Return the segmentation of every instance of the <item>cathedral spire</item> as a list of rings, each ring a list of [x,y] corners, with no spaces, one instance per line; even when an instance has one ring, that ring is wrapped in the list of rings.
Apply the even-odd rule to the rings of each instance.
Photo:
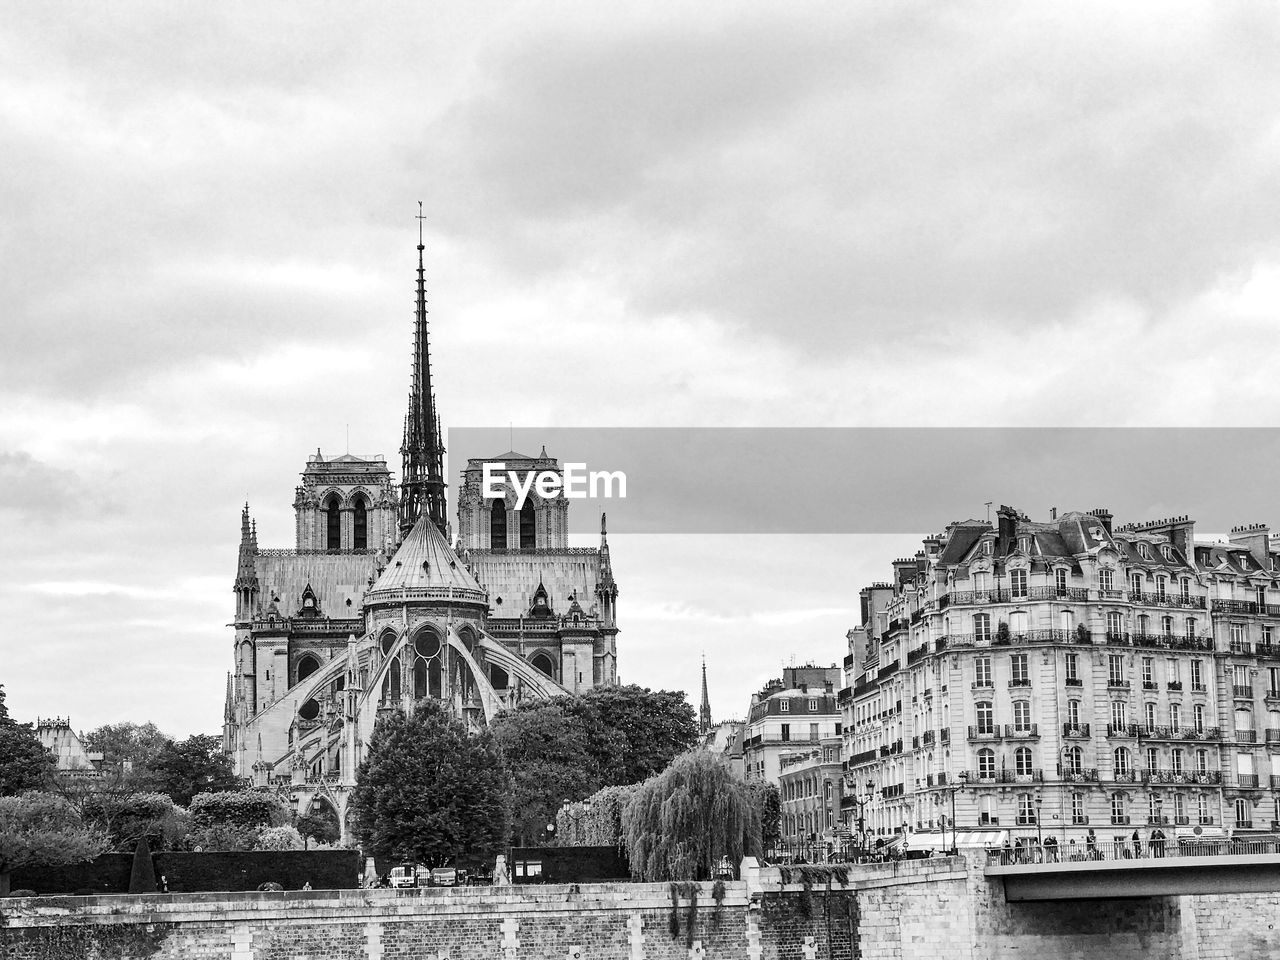
[[[444,451],[431,377],[425,285],[422,205],[419,201],[419,235],[413,365],[408,410],[405,420],[404,440],[401,450],[403,461],[400,521],[401,536],[407,535],[419,518],[426,515],[447,537],[445,485],[442,463]]]
[[[711,710],[709,702],[705,654],[702,656],[702,677],[701,700],[699,730],[704,735],[709,734],[711,727]]]

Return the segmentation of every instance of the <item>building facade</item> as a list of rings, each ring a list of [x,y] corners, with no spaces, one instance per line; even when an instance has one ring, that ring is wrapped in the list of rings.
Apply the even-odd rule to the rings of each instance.
[[[852,825],[860,812],[871,837],[946,830],[1008,832],[1015,841],[1082,842],[1090,828],[1102,839],[1125,838],[1160,827],[1170,836],[1271,830],[1280,814],[1280,578],[1277,541],[1262,524],[1235,529],[1226,542],[1198,542],[1188,517],[1114,528],[1108,510],[1068,513],[1039,523],[1002,506],[995,522],[962,521],[927,539],[915,557],[894,562],[891,600],[864,628],[869,650],[860,665],[846,661],[851,684],[839,693],[846,723],[846,791],[865,799],[865,807],[846,802],[845,820]]]
[[[807,843],[834,843],[846,832],[840,820],[843,788],[843,774],[841,752],[842,737],[834,736],[821,741],[814,749],[783,756],[780,760],[779,792],[781,815],[780,831],[783,841],[795,849]],[[824,846],[818,853],[828,853]]]
[[[275,787],[302,811],[329,812],[347,835],[347,807],[355,776],[378,715],[395,710],[410,712],[426,697],[444,702],[473,729],[486,724],[501,710],[529,701],[616,683],[617,596],[603,516],[599,548],[570,548],[567,544],[567,499],[534,494],[519,508],[509,479],[501,497],[485,500],[478,495],[484,460],[472,460],[463,472],[457,512],[461,541],[452,544],[446,506],[441,430],[431,378],[421,242],[412,373],[399,485],[382,456],[309,457],[295,494],[294,547],[262,548],[247,503],[242,513],[235,595],[233,670],[227,678],[223,744],[236,772],[259,786]],[[537,458],[511,452],[495,457],[522,478],[530,470],[561,470],[544,449]]]
[[[744,772],[747,781],[761,780],[780,784],[782,757],[798,753],[805,753],[819,746],[825,739],[841,736],[842,720],[837,706],[836,689],[841,678],[838,666],[822,667],[808,665],[799,667],[785,667],[781,678],[772,680],[752,697],[743,737]]]

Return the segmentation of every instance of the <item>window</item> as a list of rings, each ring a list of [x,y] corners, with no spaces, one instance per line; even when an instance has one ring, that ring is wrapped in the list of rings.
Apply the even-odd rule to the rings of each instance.
[[[1108,657],[1109,684],[1114,687],[1124,686],[1124,659],[1122,655],[1113,654]]]
[[[1144,721],[1148,731],[1149,732],[1155,728],[1156,724],[1156,704],[1149,702],[1144,705]]]
[[[1072,728],[1078,728],[1080,725],[1080,700],[1069,700],[1067,705],[1068,723]]]
[[[1235,800],[1234,810],[1237,826],[1252,826],[1251,805],[1245,797],[1240,797]]]
[[[341,544],[340,501],[335,493],[327,499],[325,508],[326,518],[326,549],[331,550],[340,550]]]
[[[1174,703],[1169,705],[1169,713],[1170,727],[1175,733],[1181,730],[1181,708],[1180,704]]]
[[[1197,734],[1203,734],[1205,731],[1205,705],[1196,703],[1193,707],[1193,728]]]
[[[1113,578],[1113,571],[1110,569],[1101,569],[1098,574],[1099,578],[1099,586],[1100,590],[1109,592],[1113,590],[1114,585]]]
[[[1192,660],[1190,665],[1191,677],[1191,682],[1193,689],[1203,688],[1203,668],[1201,660]],[[1194,621],[1189,621],[1189,623],[1194,623]]]
[[[1059,596],[1063,596],[1067,593],[1068,585],[1068,573],[1066,569],[1060,568],[1055,571],[1055,588],[1056,592]]]
[[[1162,799],[1157,793],[1151,793],[1148,798],[1149,804],[1148,815],[1149,823],[1161,823]]]
[[[1122,793],[1118,792],[1111,795],[1111,819],[1113,824],[1125,824],[1129,821],[1126,812],[1126,796]]]
[[[1015,599],[1022,599],[1027,597],[1027,571],[1024,569],[1015,569],[1010,572],[1011,597]]]
[[[1189,578],[1185,577],[1180,579],[1180,593],[1183,600],[1186,601],[1190,599],[1190,592],[1191,582]]]
[[[1013,710],[1014,726],[1017,731],[1029,731],[1031,728],[1031,705],[1029,701],[1015,701],[1013,704]]]
[[[1274,642],[1274,628],[1270,625],[1264,625],[1262,628],[1262,644],[1268,647],[1272,646]]]
[[[1174,748],[1171,752],[1171,769],[1174,774],[1182,774],[1184,767],[1184,751],[1180,748]]]
[[[1120,639],[1123,635],[1123,616],[1118,612],[1108,612],[1106,619],[1106,626],[1108,639]]]
[[[1234,623],[1230,625],[1230,641],[1232,652],[1243,652],[1246,638],[1245,625],[1238,623]]]
[[[1188,639],[1195,639],[1197,623],[1195,617],[1188,617],[1185,622],[1185,634]]]
[[[1203,774],[1207,773],[1209,769],[1208,760],[1208,750],[1202,748],[1196,750],[1196,769],[1197,773]]]
[[[1166,680],[1170,683],[1179,683],[1181,679],[1180,674],[1180,661],[1176,659],[1168,659],[1166,662]]]
[[[1018,747],[1015,753],[1015,772],[1020,777],[1030,777],[1033,773],[1033,753],[1030,747]]]
[[[808,711],[812,713],[817,712],[817,699],[809,699],[807,705]]]
[[[995,779],[995,754],[991,749],[985,748],[978,751],[978,771],[980,779]]]
[[[1036,822],[1034,801],[1032,794],[1018,794],[1018,820],[1019,824],[1033,824]]]
[[[1237,687],[1247,687],[1251,686],[1248,667],[1241,665],[1235,665],[1233,668],[1233,685]]]
[[[1127,722],[1127,704],[1123,701],[1113,701],[1111,705],[1111,722],[1113,727],[1122,728],[1126,726]]]
[[[994,729],[993,710],[992,703],[987,701],[982,701],[975,704],[975,709],[978,731],[981,733],[989,734],[994,733]]]
[[[1011,658],[1011,685],[1018,686],[1030,686],[1030,681],[1027,654],[1014,654]]]
[[[976,657],[974,662],[975,686],[988,687],[993,685],[992,677],[991,658],[987,656]]]
[[[1146,748],[1146,766],[1148,770],[1153,770],[1158,768],[1159,754],[1158,748],[1152,747]]]
[[[809,739],[815,742],[819,740],[819,724],[815,723],[811,723],[809,726]]]
[[[1114,767],[1114,772],[1118,775],[1128,774],[1130,767],[1130,760],[1128,748],[1120,747],[1115,750],[1113,755]]]
[[[490,535],[490,547],[494,549],[505,549],[507,545],[507,509],[504,501],[500,499],[491,500],[489,529]]]
[[[1078,671],[1078,655],[1073,653],[1066,655],[1065,666],[1066,678],[1068,682],[1079,680]]]
[[[1159,600],[1163,601],[1167,599],[1168,578],[1165,576],[1158,576],[1156,579],[1156,595]]]
[[[991,634],[990,629],[990,617],[986,614],[976,614],[973,618],[973,623],[975,642],[989,642]]]
[[[528,498],[520,512],[519,529],[520,549],[532,549],[536,547],[536,515],[533,500]]]
[[[1146,614],[1140,614],[1137,618],[1137,631],[1139,635],[1145,637],[1150,635],[1150,616]]]
[[[1077,792],[1071,794],[1071,814],[1073,824],[1084,824],[1088,822],[1085,812],[1085,795],[1081,793]]]
[[[790,735],[790,723],[784,723],[780,725],[780,739],[784,742],[789,742],[791,738]]]
[[[1154,685],[1154,659],[1151,657],[1142,657],[1142,678],[1144,685],[1150,684]]]
[[[1081,772],[1083,763],[1083,751],[1078,745],[1067,748],[1064,752],[1065,767],[1068,772],[1077,774]]]
[[[1212,818],[1210,812],[1209,796],[1201,793],[1197,798],[1197,809],[1199,822],[1202,824],[1208,824],[1212,823]]]
[[[1139,543],[1137,546],[1139,557],[1144,560],[1151,560],[1152,556],[1149,547],[1146,543]]]
[[[368,545],[367,534],[367,509],[363,497],[356,497],[353,514],[353,547],[357,550],[366,550]]]
[[[1161,617],[1161,632],[1164,637],[1172,637],[1173,635],[1174,624],[1173,617],[1168,615],[1166,615]]]
[[[779,703],[779,708],[780,712],[790,712],[790,701],[786,699],[782,699]]]
[[[1136,572],[1132,574],[1130,582],[1131,586],[1131,591],[1135,600],[1141,597],[1143,590],[1143,578],[1141,573]]]
[[[1182,824],[1187,822],[1186,811],[1186,797],[1179,792],[1174,795],[1174,814],[1176,823]]]

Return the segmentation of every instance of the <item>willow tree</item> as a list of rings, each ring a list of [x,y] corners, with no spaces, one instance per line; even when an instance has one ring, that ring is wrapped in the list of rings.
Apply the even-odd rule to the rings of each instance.
[[[652,881],[711,879],[716,862],[726,856],[732,864],[749,855],[759,855],[761,848],[760,812],[746,784],[735,776],[724,760],[709,751],[695,750],[677,757],[664,771],[641,784],[623,812],[623,829],[632,872],[639,880]]]

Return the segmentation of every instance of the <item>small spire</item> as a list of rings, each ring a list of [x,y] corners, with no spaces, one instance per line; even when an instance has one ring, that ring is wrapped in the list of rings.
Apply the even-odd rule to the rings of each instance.
[[[700,717],[700,731],[704,736],[711,731],[711,711],[708,691],[705,652],[702,656],[702,681]]]

